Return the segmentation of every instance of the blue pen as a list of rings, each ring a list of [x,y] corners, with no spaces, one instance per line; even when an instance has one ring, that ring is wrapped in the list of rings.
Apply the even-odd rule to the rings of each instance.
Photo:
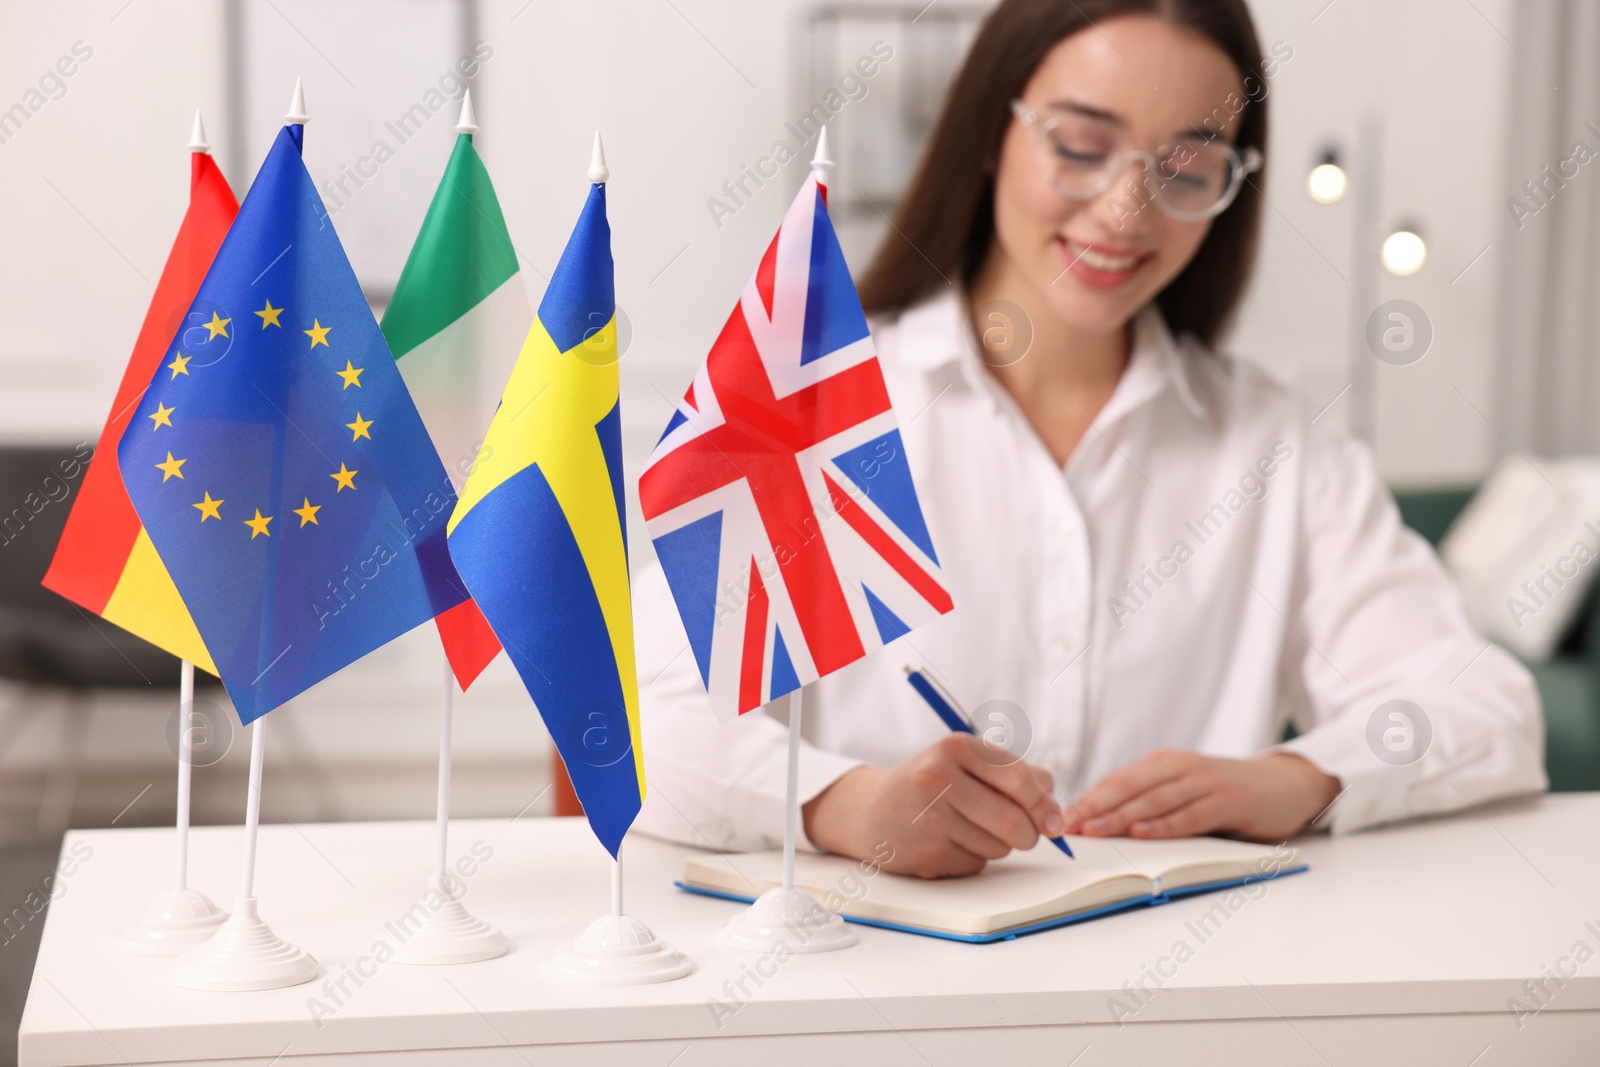
[[[907,667],[906,671],[908,682],[951,731],[972,734],[976,732],[970,722],[957,708],[952,700],[944,695],[933,681],[921,672]],[[1064,837],[1059,836],[1048,839],[1070,858],[1075,858]]]

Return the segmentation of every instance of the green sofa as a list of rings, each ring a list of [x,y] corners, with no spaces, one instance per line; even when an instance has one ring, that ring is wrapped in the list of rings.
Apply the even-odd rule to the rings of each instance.
[[[1555,655],[1548,662],[1528,665],[1541,693],[1546,727],[1546,766],[1553,791],[1600,791],[1600,587],[1596,587]],[[1436,546],[1475,492],[1473,487],[1397,491],[1395,495],[1403,521]]]

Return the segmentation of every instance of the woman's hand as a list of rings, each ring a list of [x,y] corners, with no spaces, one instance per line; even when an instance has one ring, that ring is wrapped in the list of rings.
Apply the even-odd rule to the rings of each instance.
[[[846,773],[802,808],[806,834],[817,847],[858,859],[881,859],[886,842],[894,857],[880,865],[888,871],[930,878],[972,874],[1014,849],[1031,849],[1041,833],[1052,836],[1062,833],[1066,822],[1052,794],[1053,782],[1048,772],[1006,756],[997,760],[997,750],[971,734],[952,734],[898,765],[887,768],[863,766]]]
[[[1249,759],[1210,757],[1191,751],[1161,749],[1109,775],[1066,808],[1068,834],[1157,838],[1226,833],[1262,842],[1282,841],[1305,827],[1332,803],[1341,790],[1341,783],[1296,754],[1276,752]]]

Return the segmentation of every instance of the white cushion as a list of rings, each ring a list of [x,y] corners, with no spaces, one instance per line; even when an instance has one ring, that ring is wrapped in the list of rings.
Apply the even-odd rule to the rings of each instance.
[[[1580,610],[1600,568],[1600,458],[1528,459],[1513,455],[1502,461],[1490,474],[1439,545],[1441,557],[1465,595],[1469,615],[1485,636],[1510,648],[1528,661],[1548,660]]]

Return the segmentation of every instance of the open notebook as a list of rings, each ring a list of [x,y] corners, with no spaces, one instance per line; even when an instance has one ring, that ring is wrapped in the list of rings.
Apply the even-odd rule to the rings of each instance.
[[[1071,860],[1045,840],[1031,850],[991,862],[980,874],[967,878],[928,880],[885,873],[869,862],[802,851],[796,858],[796,884],[849,921],[964,941],[983,942],[1004,939],[1137,906],[1158,905],[1176,897],[1242,885],[1308,869],[1287,845],[1266,846],[1209,837],[1152,840],[1069,836],[1068,841],[1077,857]],[[742,854],[693,856],[686,860],[680,889],[746,902],[781,883],[781,851]]]

